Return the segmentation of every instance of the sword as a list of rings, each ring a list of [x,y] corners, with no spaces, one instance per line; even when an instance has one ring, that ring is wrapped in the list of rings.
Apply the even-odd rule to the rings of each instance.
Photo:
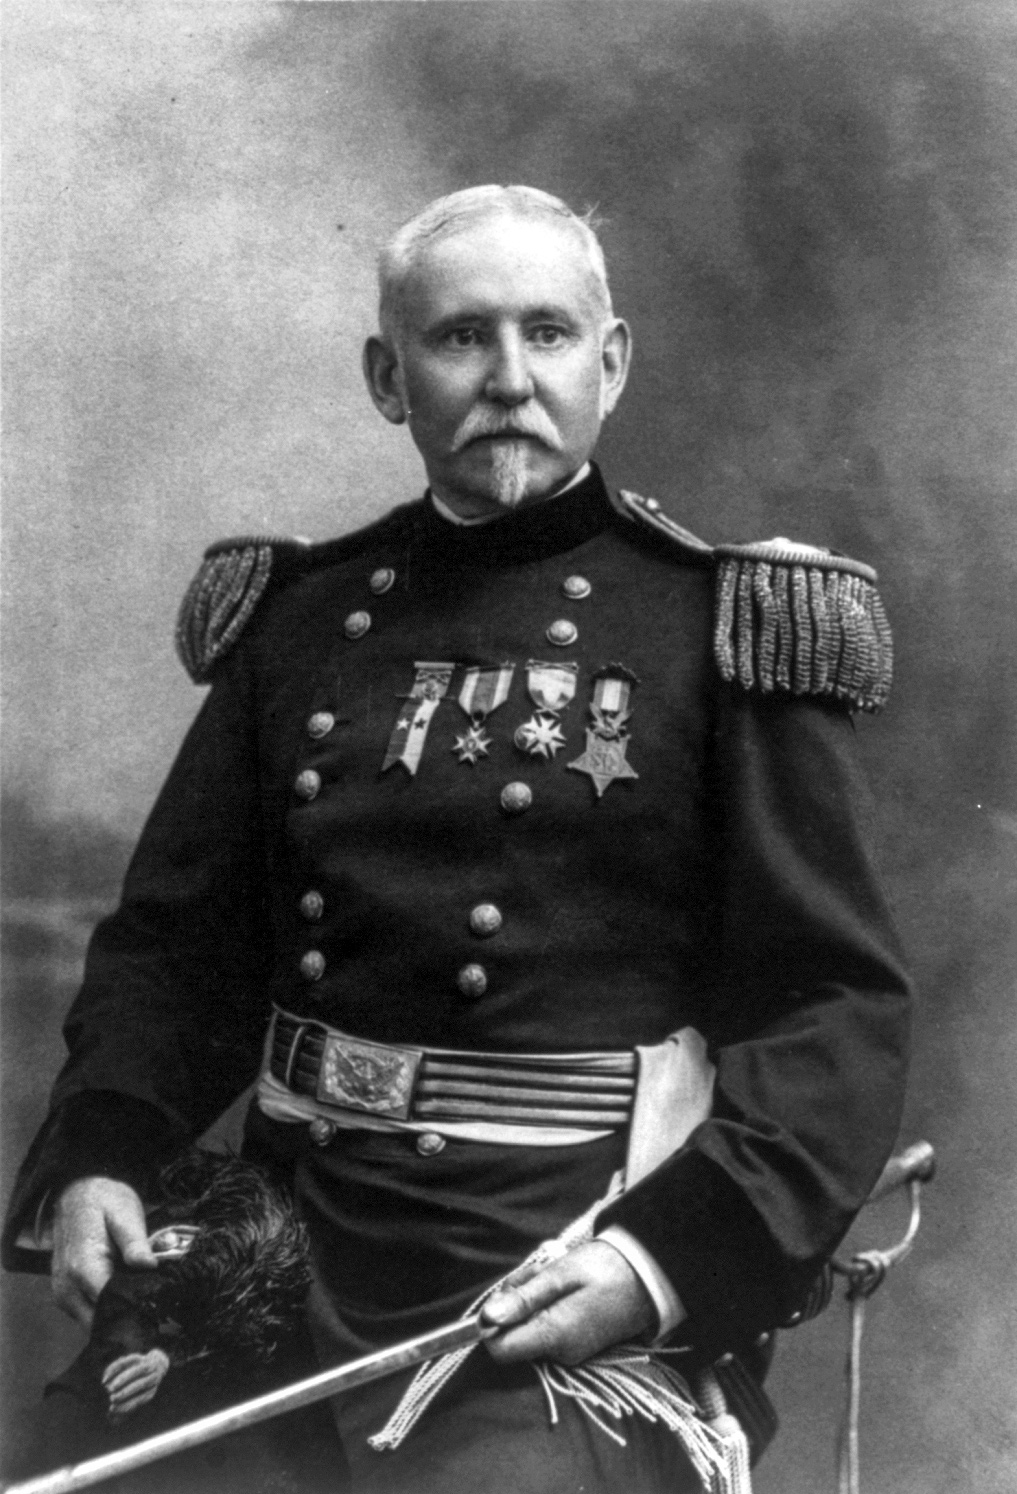
[[[479,1316],[470,1316],[422,1335],[211,1414],[129,1446],[16,1483],[3,1485],[0,1494],[69,1494],[252,1425],[387,1376],[450,1351],[477,1342],[497,1331],[492,1327],[482,1327]]]

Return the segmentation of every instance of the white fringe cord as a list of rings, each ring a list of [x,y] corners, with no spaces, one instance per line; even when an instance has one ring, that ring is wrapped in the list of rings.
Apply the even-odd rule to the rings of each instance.
[[[559,1422],[556,1394],[573,1400],[601,1431],[624,1447],[627,1439],[607,1421],[637,1415],[652,1423],[659,1421],[678,1437],[694,1468],[706,1494],[751,1494],[747,1441],[737,1421],[727,1414],[722,1393],[715,1379],[700,1388],[709,1392],[702,1411],[682,1376],[661,1360],[660,1355],[639,1346],[623,1345],[608,1350],[574,1368],[545,1362],[533,1365],[547,1400],[551,1425]],[[421,1365],[383,1429],[367,1440],[376,1451],[396,1449],[476,1347],[474,1343]],[[623,1191],[623,1173],[614,1174],[607,1194],[551,1241],[541,1243],[519,1270],[540,1268],[593,1238],[597,1215]],[[487,1288],[469,1307],[465,1316],[476,1314],[490,1296],[512,1281],[515,1271]]]

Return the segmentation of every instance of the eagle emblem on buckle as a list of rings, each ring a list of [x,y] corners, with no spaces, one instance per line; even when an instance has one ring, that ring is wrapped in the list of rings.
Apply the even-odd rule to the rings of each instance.
[[[320,1102],[336,1105],[343,1108],[405,1121],[409,1116],[414,1084],[422,1056],[419,1052],[382,1046],[330,1033],[326,1038],[318,1080],[317,1097]]]

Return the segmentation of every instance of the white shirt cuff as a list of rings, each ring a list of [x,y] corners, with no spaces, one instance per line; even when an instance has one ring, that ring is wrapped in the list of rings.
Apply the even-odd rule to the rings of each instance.
[[[609,1225],[595,1238],[609,1244],[623,1256],[641,1280],[657,1311],[659,1322],[654,1342],[658,1342],[670,1334],[688,1316],[670,1281],[650,1253],[625,1229],[617,1225]]]
[[[30,1251],[51,1252],[53,1248],[52,1229],[52,1214],[49,1207],[51,1194],[47,1189],[38,1205],[32,1227],[23,1229],[14,1243],[17,1249]]]

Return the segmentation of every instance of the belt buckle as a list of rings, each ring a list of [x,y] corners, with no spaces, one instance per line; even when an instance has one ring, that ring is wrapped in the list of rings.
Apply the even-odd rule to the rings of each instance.
[[[409,1118],[415,1080],[423,1052],[372,1043],[332,1033],[326,1035],[317,1084],[317,1100],[344,1108],[405,1121]]]

